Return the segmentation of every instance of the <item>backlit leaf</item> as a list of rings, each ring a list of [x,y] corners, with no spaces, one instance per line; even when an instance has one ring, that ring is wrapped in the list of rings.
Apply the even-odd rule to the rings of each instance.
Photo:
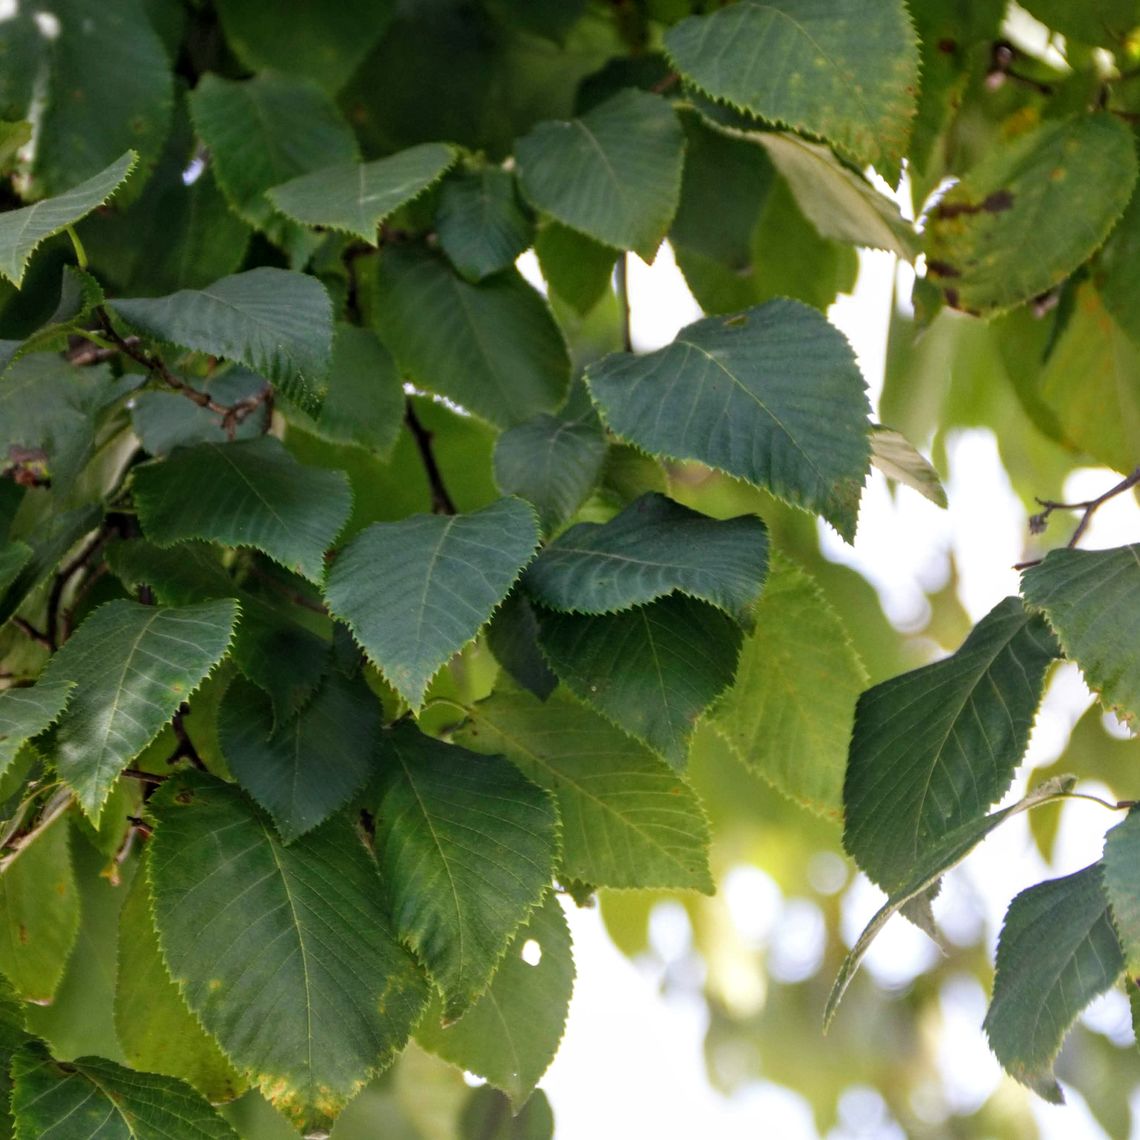
[[[937,471],[902,434],[889,428],[878,426],[871,432],[872,464],[888,477],[910,487],[942,508],[947,508],[947,497]]]

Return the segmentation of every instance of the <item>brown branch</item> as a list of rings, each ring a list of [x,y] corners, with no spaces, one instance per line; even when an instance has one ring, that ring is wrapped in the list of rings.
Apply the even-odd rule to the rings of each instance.
[[[85,568],[106,542],[111,532],[106,517],[94,536],[78,554],[55,574],[49,595],[46,614],[47,636],[53,651],[65,640],[70,630],[70,615],[65,616],[61,629],[60,614],[63,595],[74,576]]]
[[[11,618],[12,624],[32,641],[45,647],[54,653],[55,647],[54,640],[47,634],[39,630],[21,616],[16,615]]]
[[[416,414],[412,401],[409,397],[406,401],[405,420],[415,440],[430,485],[433,513],[447,515],[455,515],[458,511],[444,483],[442,474],[436,461],[432,447],[432,433],[424,427]]]
[[[172,718],[171,725],[177,741],[177,746],[167,760],[168,765],[172,765],[181,759],[186,759],[195,767],[203,771],[208,769],[200,756],[183,723],[184,716],[190,711],[188,705],[184,702]]]
[[[133,768],[124,768],[121,775],[131,778],[144,783],[158,785],[170,778],[168,775],[152,773]]]

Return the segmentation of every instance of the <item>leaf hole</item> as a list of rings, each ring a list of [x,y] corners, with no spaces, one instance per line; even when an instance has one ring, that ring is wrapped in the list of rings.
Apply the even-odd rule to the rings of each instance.
[[[540,944],[534,939],[527,939],[524,943],[521,949],[520,956],[525,963],[531,966],[536,966],[542,961],[542,949]]]

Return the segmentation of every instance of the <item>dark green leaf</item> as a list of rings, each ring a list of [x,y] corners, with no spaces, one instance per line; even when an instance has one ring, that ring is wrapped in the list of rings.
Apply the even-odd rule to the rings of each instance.
[[[1069,876],[1037,884],[1020,893],[1009,906],[998,944],[993,997],[984,1025],[992,1049],[1008,1073],[1052,1103],[1062,1103],[1064,1098],[1051,1067],[1066,1032],[1086,1005],[1113,985],[1125,968],[1102,883],[1102,866],[1098,863]]]
[[[1140,863],[1140,812],[1133,808],[1123,822],[1109,830],[1106,835],[1103,860],[1104,872],[1104,887],[1111,906],[1113,924],[1120,940],[1129,974],[1135,979],[1140,970],[1140,882],[1138,878]]]
[[[952,657],[891,679],[865,692],[858,703],[844,791],[846,814],[844,845],[871,879],[891,893],[911,876],[913,867],[925,852],[962,825],[979,818],[1006,792],[1025,749],[1049,666],[1059,650],[1043,619],[1028,614],[1017,598],[1007,598],[982,619]]]
[[[225,414],[198,405],[180,393],[169,390],[145,390],[133,396],[130,402],[132,426],[144,448],[151,456],[162,456],[180,447],[206,442],[219,444],[258,437],[265,432],[267,409],[263,406],[232,426],[232,438],[225,422]],[[218,406],[229,407],[248,399],[263,397],[268,384],[264,378],[240,366],[227,369],[202,388]]]
[[[716,607],[682,595],[673,595],[627,611],[595,617],[540,611],[540,644],[555,673],[577,697],[593,705],[615,724],[655,750],[679,771],[686,763],[689,738],[703,712],[732,682],[742,641],[741,627]]]
[[[768,554],[767,531],[762,521],[751,515],[723,521],[707,517],[657,493],[649,491],[605,524],[583,523],[574,526],[547,545],[525,574],[525,587],[540,605],[565,612],[603,614],[631,608],[675,592],[705,600],[732,614],[746,610],[759,594],[767,572]]]
[[[1079,664],[1090,687],[1099,694],[1103,703],[1132,725],[1140,714],[1140,646],[1130,623],[1140,609],[1140,543],[1108,550],[1092,551],[1065,548],[1051,551],[1043,562],[1023,572],[1022,593],[1030,607],[1042,610],[1058,637],[1066,656]]]
[[[535,239],[534,247],[544,279],[551,290],[582,316],[590,312],[610,290],[615,265],[620,254],[614,249],[554,220],[547,220],[540,226]]]
[[[487,1085],[473,1090],[464,1108],[460,1123],[461,1140],[554,1140],[554,1120],[550,1104],[543,1090],[536,1089],[518,1114],[514,1115],[509,1098],[491,1086]]]
[[[362,680],[350,680],[332,671],[312,698],[287,723],[276,722],[272,703],[258,688],[240,679],[230,683],[218,714],[219,742],[227,764],[239,784],[271,815],[284,843],[290,844],[341,808],[374,772],[376,741],[380,728],[380,704]]]
[[[28,687],[6,689],[0,693],[0,775],[7,771],[21,746],[28,740],[49,728],[60,716],[71,697],[75,685],[71,681],[54,683],[44,682]]]
[[[479,755],[428,737],[408,725],[385,736],[382,758],[385,765],[377,799],[375,849],[388,890],[395,929],[426,965],[443,995],[442,1018],[449,1023],[459,1018],[486,990],[514,934],[540,902],[552,879],[558,844],[558,818],[553,798],[500,757]]]
[[[118,774],[151,741],[227,652],[238,610],[235,603],[228,599],[177,608],[147,606],[124,600],[113,601],[97,609],[53,657],[42,675],[45,682],[74,682],[77,688],[55,732],[50,755],[62,779],[74,790],[84,811],[95,822]]]
[[[221,552],[203,543],[182,543],[163,548],[141,539],[113,541],[105,548],[107,565],[131,593],[143,585],[150,587],[160,603],[171,605],[185,605],[210,599],[235,596],[237,592],[233,580],[221,562]]]
[[[711,894],[714,888],[707,861],[709,830],[704,810],[690,786],[648,749],[618,730],[598,714],[559,694],[542,703],[528,694],[500,691],[471,709],[468,722],[453,734],[458,741],[479,751],[504,754],[529,777],[555,793],[562,822],[562,865],[565,876],[605,887],[692,889]]]
[[[500,427],[520,423],[540,412],[552,412],[562,402],[569,380],[569,360],[562,336],[543,300],[515,270],[507,270],[474,286],[456,275],[443,259],[412,247],[386,249],[375,265],[375,296],[369,319],[415,385],[445,395]]]
[[[849,542],[854,536],[860,493],[870,460],[865,387],[850,346],[819,312],[794,302],[779,300],[735,315],[702,320],[683,329],[671,345],[647,355],[614,354],[587,369],[588,385],[608,424],[621,436],[653,454],[682,459],[694,459],[768,489],[794,505],[822,514]]]
[[[534,610],[524,592],[515,589],[496,612],[486,632],[487,643],[496,660],[518,684],[541,699],[546,699],[558,684],[558,679],[550,670],[538,646],[538,625]]]
[[[237,1066],[279,1108],[305,1127],[326,1124],[371,1075],[386,1065],[404,1044],[423,1007],[427,987],[415,964],[395,940],[379,902],[381,888],[374,864],[348,821],[334,820],[285,848],[266,819],[237,789],[198,773],[182,773],[165,782],[148,803],[156,818],[149,868],[156,924],[164,957],[189,1006]]]
[[[177,450],[166,459],[139,467],[134,474],[134,492],[141,525],[148,539],[164,547],[187,539],[203,539],[231,546],[252,546],[311,580],[320,582],[324,574],[324,554],[348,519],[352,496],[344,473],[303,466],[273,437],[263,436],[249,441],[221,444],[205,443]],[[186,487],[194,487],[194,494],[187,496]]]
[[[498,167],[485,167],[480,170],[462,173],[445,181],[441,190],[436,225],[440,245],[461,276],[473,282],[510,267],[533,240],[533,226],[519,202],[514,175]]]
[[[679,199],[685,135],[670,105],[661,97],[628,88],[572,122],[544,122],[515,144],[521,189],[535,207],[612,248],[633,250],[650,262],[671,223]]]
[[[0,597],[17,578],[21,570],[25,567],[32,557],[32,549],[23,542],[8,542],[0,546]]]
[[[64,265],[58,304],[46,323],[28,337],[13,350],[9,360],[17,359],[25,354],[38,352],[63,351],[69,347],[69,337],[83,328],[93,309],[104,301],[104,293],[98,282],[88,273],[70,265]]]
[[[360,533],[340,552],[329,573],[326,595],[331,610],[348,624],[361,645],[397,691],[416,709],[422,704],[429,681],[449,658],[477,635],[532,556],[539,540],[534,512],[519,499],[505,498],[473,514],[451,516],[417,515],[397,523],[377,523]]]
[[[418,1042],[428,1050],[465,1069],[477,1073],[508,1095],[516,1111],[520,1109],[554,1056],[562,1036],[574,978],[570,938],[565,919],[553,894],[512,941],[488,991],[454,1025],[442,1028],[438,998],[430,1007],[415,1035]],[[535,965],[526,959],[541,955]]]

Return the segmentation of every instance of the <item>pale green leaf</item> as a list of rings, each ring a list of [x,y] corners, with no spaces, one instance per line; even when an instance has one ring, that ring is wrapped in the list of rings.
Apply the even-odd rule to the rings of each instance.
[[[238,1135],[205,1099],[182,1081],[157,1074],[136,1072],[103,1057],[85,1056],[64,1063],[54,1060],[38,1042],[18,1050],[12,1061],[12,1104],[17,1140],[170,1140],[237,1140]]]
[[[114,1015],[117,1034],[129,1065],[140,1071],[162,1074],[185,1081],[213,1103],[228,1101],[244,1091],[245,1084],[216,1044],[191,1013],[168,972],[163,961],[152,916],[148,882],[144,873],[137,873],[121,909]]]
[[[761,596],[751,607],[752,624],[745,637],[734,682],[710,713],[710,721],[746,765],[791,799],[817,812],[838,818],[841,814],[844,773],[857,700],[866,683],[866,674],[843,624],[815,582],[798,567],[782,559],[774,563]]]
[[[985,813],[1007,790],[1024,752],[1050,664],[1059,650],[1043,619],[1028,614],[1017,598],[1006,598],[981,620],[954,655],[881,683],[861,695],[857,708],[844,791],[846,814],[844,846],[870,878],[891,893],[909,878],[916,863],[948,834]]]
[[[222,444],[206,443],[175,450],[169,457],[137,468],[134,474],[134,496],[145,537],[163,547],[189,539],[203,539],[231,546],[251,546],[313,581],[323,580],[324,555],[346,522],[351,510],[351,493],[345,473],[303,466],[274,437],[262,436],[248,441]]]
[[[56,683],[41,682],[29,687],[13,687],[0,692],[0,775],[7,771],[20,748],[25,742],[49,728],[60,716],[72,695],[74,684],[68,680]]]
[[[86,814],[95,822],[118,774],[157,734],[226,653],[238,612],[236,603],[227,599],[182,607],[155,607],[124,600],[113,600],[92,613],[50,661],[42,676],[44,682],[74,682],[77,688],[54,733],[50,755],[62,779],[74,790]]]
[[[984,315],[1006,309],[1053,289],[1099,247],[1127,205],[1137,176],[1137,162],[1131,130],[1109,114],[1099,113],[1046,122],[987,154],[943,197],[927,218],[927,276],[940,287],[948,305]]]
[[[895,170],[906,150],[918,83],[918,45],[902,0],[887,0],[869,7],[860,0],[771,0],[767,3],[744,2],[679,22],[665,36],[665,50],[676,70],[710,97],[792,130],[822,137],[862,165],[875,164],[885,173]]]
[[[1027,0],[1023,7],[1044,24],[1065,36],[1091,44],[1100,45],[1117,50],[1123,47],[1129,33],[1140,24],[1140,15],[1135,0],[1085,0],[1077,5],[1066,0]]]
[[[647,492],[606,524],[578,523],[547,545],[525,574],[524,586],[540,605],[566,612],[601,614],[624,610],[676,592],[712,603],[732,614],[745,611],[760,593],[768,568],[768,533],[762,521],[753,515],[724,520],[710,518],[655,492]]]
[[[420,1045],[446,1060],[483,1077],[507,1094],[517,1112],[522,1106],[555,1055],[563,1033],[574,977],[574,968],[569,930],[556,898],[551,895],[514,938],[488,992],[456,1023],[444,1029],[440,1024],[439,999],[431,1005],[415,1035]],[[526,959],[540,957],[535,965]]]
[[[0,120],[0,174],[9,175],[14,171],[18,163],[20,150],[31,141],[34,131],[33,124],[27,120],[6,120]]]
[[[672,221],[679,200],[684,151],[684,133],[673,109],[662,97],[628,88],[574,120],[542,123],[515,143],[521,190],[536,208],[608,246],[633,250],[650,262]]]
[[[1043,612],[1057,635],[1066,656],[1080,665],[1088,686],[1098,693],[1103,703],[1133,726],[1140,715],[1140,644],[1132,625],[1140,609],[1140,543],[1108,550],[1092,551],[1065,548],[1051,551],[1043,562],[1023,572],[1022,593],[1028,605]]]
[[[514,174],[497,167],[486,167],[447,179],[442,186],[436,220],[437,233],[441,247],[463,278],[474,282],[511,266],[533,240],[533,225],[519,202]]]
[[[1070,1026],[1088,1003],[1114,985],[1125,964],[1102,885],[1102,867],[1099,862],[1072,875],[1039,883],[1016,896],[1009,906],[998,942],[993,997],[983,1025],[994,1053],[1008,1073],[1052,1103],[1064,1102],[1051,1065]]]
[[[108,200],[122,184],[137,163],[138,155],[133,151],[128,151],[107,168],[78,185],[54,197],[44,199],[32,205],[0,214],[0,274],[19,287],[22,283],[27,264],[37,247],[46,239],[74,224]]]
[[[937,471],[899,431],[877,425],[871,432],[872,464],[888,477],[910,487],[940,507],[947,508],[947,497]]]
[[[476,636],[533,555],[539,538],[533,510],[520,500],[505,497],[474,513],[451,516],[417,515],[395,523],[376,523],[359,534],[340,552],[329,573],[326,597],[332,613],[345,620],[372,661],[413,708],[421,706],[429,681],[448,659]]]
[[[375,852],[387,887],[395,929],[427,967],[443,996],[442,1017],[447,1023],[460,1018],[486,989],[512,937],[543,898],[553,874],[558,845],[558,817],[553,798],[501,757],[479,755],[425,736],[409,725],[385,735],[382,751],[383,770],[375,810]]]
[[[376,698],[361,679],[350,680],[331,671],[314,695],[285,723],[276,722],[273,705],[266,695],[249,682],[236,680],[228,687],[218,714],[219,742],[228,767],[240,785],[270,814],[283,841],[288,845],[335,813],[361,788],[374,770],[377,735],[380,729],[380,707]]]
[[[570,365],[564,341],[543,299],[512,268],[474,285],[457,276],[443,259],[407,245],[388,249],[376,260],[370,321],[415,385],[446,396],[493,423],[505,427],[525,421],[539,412],[553,412],[562,402],[570,377]]]
[[[650,751],[586,707],[556,693],[543,703],[528,694],[501,691],[470,709],[468,721],[452,735],[458,742],[477,751],[503,754],[533,780],[554,792],[562,822],[562,869],[569,878],[611,888],[693,889],[712,894],[713,884],[708,865],[709,826],[704,810],[690,786]]]
[[[54,998],[80,927],[80,904],[69,848],[70,820],[64,812],[32,835],[0,863],[0,968],[20,999],[46,1005]]]
[[[767,489],[788,502],[823,515],[849,542],[854,537],[859,500],[870,457],[865,386],[849,343],[819,312],[795,302],[779,300],[730,316],[704,319],[684,328],[670,345],[648,355],[614,354],[587,368],[587,382],[607,424],[620,436],[655,455],[696,460]]]
[[[1104,871],[1104,886],[1111,908],[1113,923],[1120,940],[1129,974],[1134,978],[1140,973],[1140,878],[1140,812],[1134,807],[1123,821],[1106,833],[1103,859]]]
[[[301,224],[335,229],[357,237],[368,244],[376,244],[378,226],[394,211],[417,197],[440,179],[456,160],[456,148],[440,143],[426,143],[369,163],[347,163],[317,170],[269,189],[268,197],[282,214]]]
[[[373,862],[348,820],[333,820],[285,848],[266,817],[235,788],[200,773],[184,772],[166,781],[148,803],[156,821],[149,866],[156,924],[165,960],[187,1003],[237,1067],[277,1107],[303,1127],[325,1125],[362,1086],[402,1048],[423,1008],[427,986],[411,958],[396,942],[380,902],[382,888]]]
[[[599,479],[607,446],[595,417],[591,415],[574,418],[540,414],[500,434],[495,444],[494,459],[495,480],[501,492],[526,498],[537,510],[544,529],[547,533],[564,523],[581,505]]]
[[[333,328],[331,302],[323,286],[314,277],[264,266],[224,278],[200,290],[182,290],[163,298],[118,300],[110,304],[118,315],[142,334],[182,347],[238,362],[280,384],[285,394],[304,406],[313,404],[314,397],[322,392],[329,369]]]
[[[596,708],[615,724],[654,749],[679,771],[686,763],[689,738],[703,712],[732,682],[742,641],[742,630],[734,620],[712,605],[680,594],[664,597],[631,610],[597,616],[540,611],[540,646],[557,676],[577,696]]]

